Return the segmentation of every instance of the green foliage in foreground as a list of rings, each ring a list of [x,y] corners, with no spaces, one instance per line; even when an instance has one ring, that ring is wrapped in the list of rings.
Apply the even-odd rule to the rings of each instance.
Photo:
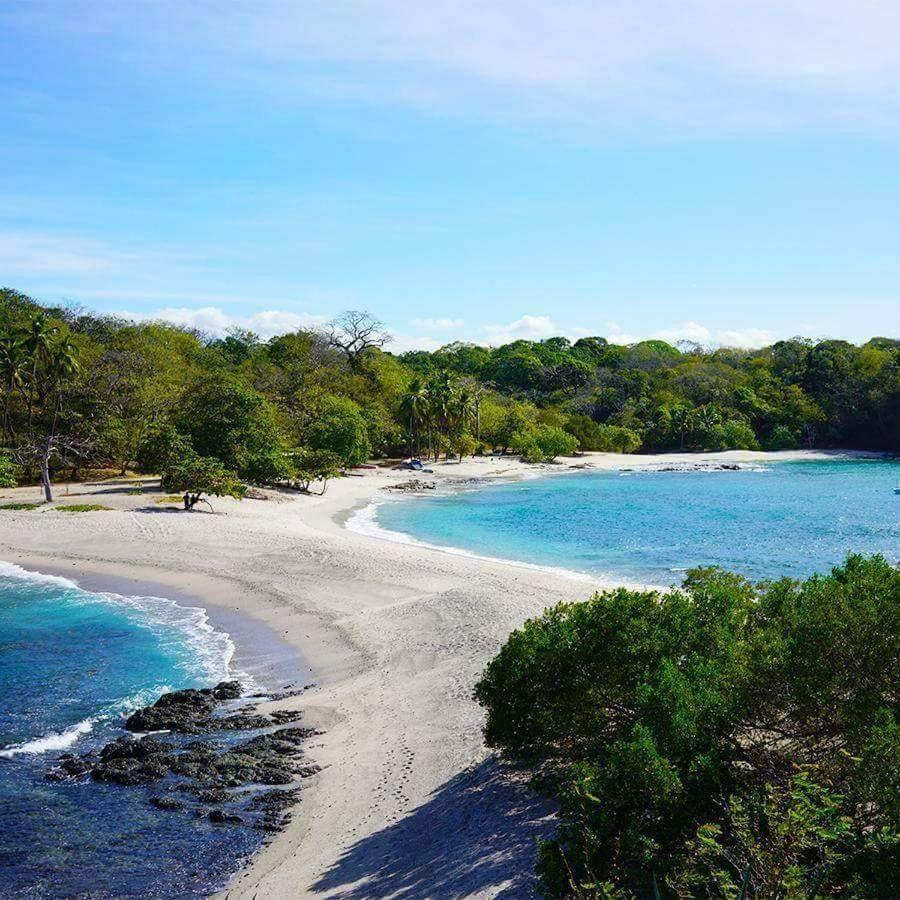
[[[78,513],[100,511],[112,511],[111,508],[100,504],[72,504],[70,505],[60,506],[56,508],[58,512],[73,513]]]
[[[829,575],[757,585],[717,568],[690,571],[681,590],[666,593],[619,590],[598,594],[587,602],[560,604],[513,633],[476,686],[476,699],[487,708],[486,739],[490,745],[540,764],[544,781],[560,801],[558,838],[542,846],[539,868],[547,895],[593,897],[736,897],[893,897],[900,858],[900,571],[881,557],[851,556]]]
[[[11,511],[28,511],[36,509],[44,504],[40,502],[14,502],[0,505],[0,510]]]

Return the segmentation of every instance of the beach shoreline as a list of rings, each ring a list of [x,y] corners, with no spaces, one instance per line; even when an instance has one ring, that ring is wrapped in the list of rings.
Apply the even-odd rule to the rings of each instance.
[[[590,454],[549,467],[526,466],[514,459],[494,457],[434,464],[430,475],[381,468],[333,482],[322,498],[266,491],[267,500],[214,500],[217,514],[166,512],[155,506],[151,479],[72,485],[59,503],[93,501],[112,507],[112,511],[63,516],[50,509],[0,515],[0,558],[28,569],[64,575],[84,584],[150,585],[216,616],[249,617],[291,647],[316,686],[299,696],[262,705],[263,712],[278,708],[302,710],[305,723],[326,732],[307,748],[308,757],[324,769],[306,785],[291,824],[233,878],[223,897],[376,896],[397,892],[492,896],[506,891],[521,897],[532,891],[535,841],[552,828],[552,809],[486,752],[481,737],[482,714],[470,695],[479,673],[512,629],[558,600],[575,600],[614,583],[426,546],[385,540],[346,528],[347,517],[370,504],[382,489],[416,478],[448,483],[458,479],[520,478],[585,466],[597,471],[676,464],[727,464],[836,458],[836,452],[631,455]],[[34,487],[0,491],[0,502],[31,499]],[[148,485],[144,495],[132,494],[137,483]]]

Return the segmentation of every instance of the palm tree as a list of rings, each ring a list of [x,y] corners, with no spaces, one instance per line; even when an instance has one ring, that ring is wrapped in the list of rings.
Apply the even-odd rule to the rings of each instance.
[[[38,365],[42,362],[48,362],[52,354],[54,341],[59,330],[57,326],[53,325],[46,313],[41,311],[30,314],[24,332],[24,341],[31,360],[30,389],[28,403],[28,422],[30,431],[32,426]]]
[[[476,397],[465,388],[461,387],[456,390],[452,400],[451,415],[451,431],[454,439],[460,439],[469,425],[476,419],[477,401]],[[458,447],[458,462],[462,462],[463,452]]]
[[[421,456],[421,427],[428,421],[429,401],[429,394],[428,387],[418,376],[411,381],[406,394],[401,402],[401,415],[409,422],[410,440],[410,455]]]
[[[80,368],[78,347],[68,334],[49,346],[48,372],[52,382],[57,388],[77,374]]]
[[[10,407],[12,396],[14,390],[23,388],[28,367],[29,360],[23,339],[15,334],[8,333],[0,336],[0,375],[5,386],[5,391],[2,432],[2,440],[4,445],[9,435],[9,427]]]
[[[432,421],[437,427],[439,438],[450,432],[456,393],[456,386],[450,373],[444,370],[434,379],[429,387],[430,402],[429,407]],[[440,449],[435,450],[436,459]]]

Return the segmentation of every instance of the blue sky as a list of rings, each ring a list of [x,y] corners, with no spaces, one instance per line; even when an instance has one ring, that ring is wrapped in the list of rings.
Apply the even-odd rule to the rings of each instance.
[[[900,332],[900,40],[900,4],[878,0],[637,0],[599,4],[580,0],[434,0],[427,4],[381,0],[219,2],[0,0],[0,281],[47,301],[66,301],[136,317],[161,316],[220,332],[237,323],[267,335],[320,322],[347,308],[368,308],[390,325],[397,350],[463,339],[497,343],[517,337],[600,334],[624,341],[650,336],[752,346],[797,333],[854,339]]]

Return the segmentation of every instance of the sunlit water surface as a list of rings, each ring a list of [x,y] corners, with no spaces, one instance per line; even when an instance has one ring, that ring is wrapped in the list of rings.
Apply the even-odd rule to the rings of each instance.
[[[520,482],[495,483],[433,495],[399,497],[377,505],[373,521],[382,530],[427,543],[505,559],[617,578],[625,581],[666,586],[679,581],[686,568],[717,564],[756,580],[785,576],[800,577],[830,569],[850,552],[883,553],[895,562],[900,554],[900,495],[893,493],[900,477],[900,460],[837,460],[831,461],[770,463],[734,471],[575,472]]]

